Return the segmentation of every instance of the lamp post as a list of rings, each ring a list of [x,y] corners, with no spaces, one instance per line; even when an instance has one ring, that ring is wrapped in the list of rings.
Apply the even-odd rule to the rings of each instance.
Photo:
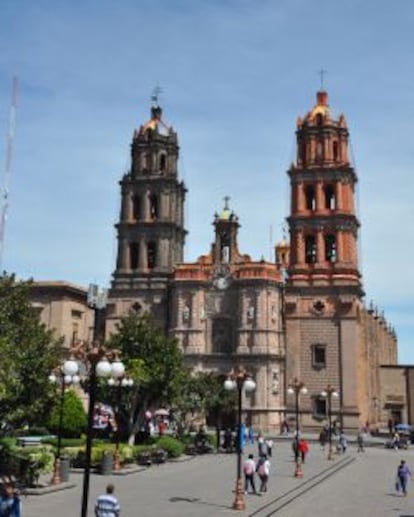
[[[120,417],[120,409],[122,394],[122,389],[132,387],[134,383],[132,379],[123,375],[117,378],[112,377],[108,379],[108,386],[116,387],[117,391],[116,396],[117,401],[116,416],[115,414],[116,420],[115,443],[114,466],[114,471],[120,471],[120,457],[119,453],[120,435]]]
[[[125,371],[125,367],[119,359],[119,351],[107,348],[95,342],[90,348],[87,343],[82,343],[72,348],[73,356],[83,362],[87,370],[88,375],[89,395],[89,401],[86,440],[85,459],[81,511],[81,517],[87,517],[88,502],[91,459],[92,435],[96,394],[96,386],[98,377],[108,377],[112,375],[116,379],[123,376]]]
[[[246,507],[244,499],[242,472],[241,428],[242,422],[242,391],[251,392],[256,388],[256,384],[243,367],[239,367],[237,371],[232,370],[224,383],[224,388],[229,391],[237,389],[237,399],[238,403],[237,420],[237,474],[235,495],[235,499],[233,503],[233,509],[238,510],[245,510]]]
[[[289,395],[295,395],[295,404],[296,426],[296,434],[295,441],[296,439],[295,454],[295,468],[294,477],[303,477],[303,472],[301,466],[299,451],[299,402],[300,394],[307,394],[307,389],[304,384],[304,383],[295,378],[289,386],[287,391]]]
[[[332,398],[338,398],[339,395],[335,389],[329,383],[325,390],[320,393],[322,397],[326,398],[327,402],[328,418],[329,431],[328,432],[329,446],[327,460],[333,460],[332,435]]]
[[[48,380],[52,383],[60,382],[60,394],[59,411],[58,434],[57,450],[51,484],[57,485],[61,483],[60,470],[61,437],[62,433],[63,418],[64,398],[66,385],[73,383],[78,383],[80,379],[78,375],[78,363],[72,359],[69,359],[51,373]]]

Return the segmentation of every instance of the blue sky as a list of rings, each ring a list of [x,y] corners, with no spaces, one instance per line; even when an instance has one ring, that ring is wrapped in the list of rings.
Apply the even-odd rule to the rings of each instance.
[[[212,218],[227,193],[242,225],[239,237],[241,252],[270,259],[270,242],[281,239],[283,222],[289,211],[289,187],[286,171],[293,158],[295,121],[313,106],[319,83],[318,69],[328,70],[325,82],[334,115],[344,112],[351,134],[353,157],[358,176],[358,214],[361,220],[360,261],[368,303],[372,298],[399,333],[399,362],[414,363],[413,330],[413,206],[412,202],[414,150],[412,132],[414,118],[413,25],[414,3],[408,0],[398,2],[355,0],[336,2],[329,0],[99,0],[56,1],[2,0],[0,7],[0,134],[4,134],[4,145],[0,147],[0,164],[3,172],[12,75],[18,75],[20,87],[3,267],[23,278],[65,280],[84,285],[92,282],[108,286],[115,263],[116,242],[113,226],[118,217],[120,199],[118,181],[129,165],[129,147],[133,130],[148,118],[151,92],[158,80],[164,91],[161,100],[165,116],[178,132],[181,146],[180,173],[189,190],[186,207],[186,225],[189,232],[186,248],[186,261],[207,252],[213,239]]]

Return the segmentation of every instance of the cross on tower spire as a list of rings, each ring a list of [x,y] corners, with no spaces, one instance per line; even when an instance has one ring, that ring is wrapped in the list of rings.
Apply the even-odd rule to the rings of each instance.
[[[158,82],[157,83],[152,92],[151,96],[151,100],[153,104],[154,107],[158,107],[159,105],[159,98],[161,93],[163,93],[163,91]]]
[[[231,197],[227,195],[223,198],[224,202],[224,210],[229,210],[229,202],[231,198],[229,198]]]
[[[320,76],[320,85],[321,83],[320,90],[323,91],[324,89],[324,77],[326,73],[327,75],[327,71],[322,68],[318,73]]]

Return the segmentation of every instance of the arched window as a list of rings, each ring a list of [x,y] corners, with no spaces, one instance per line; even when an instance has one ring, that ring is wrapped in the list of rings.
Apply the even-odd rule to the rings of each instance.
[[[151,194],[149,199],[150,201],[150,219],[154,219],[158,218],[158,199],[156,195],[155,194]]]
[[[131,243],[129,248],[130,254],[130,268],[133,270],[138,269],[138,264],[139,264],[138,260],[139,256],[139,243]]]
[[[323,160],[323,144],[321,140],[320,139],[317,143],[316,150],[316,160],[319,162]]]
[[[133,217],[134,220],[139,220],[141,216],[141,197],[138,195],[134,195],[132,199]]]
[[[338,143],[339,142],[335,141],[333,143],[333,159],[334,161],[338,161],[339,156],[339,152]]]
[[[156,243],[154,242],[149,242],[147,246],[147,263],[148,269],[153,269],[156,265]]]
[[[306,154],[307,147],[306,142],[302,142],[301,147],[301,157],[302,165],[306,165],[307,159],[307,152]]]
[[[335,235],[331,234],[329,234],[324,237],[325,243],[325,260],[332,262],[336,262],[336,239]]]
[[[321,113],[318,113],[316,116],[316,125],[318,126],[322,126],[323,122],[323,117]]]
[[[306,209],[314,211],[316,208],[316,204],[315,189],[313,186],[309,185],[305,187],[306,208]]]
[[[160,172],[164,172],[166,169],[167,157],[165,153],[161,153],[159,157],[159,168]]]
[[[316,243],[315,236],[311,235],[307,235],[305,239],[305,262],[308,263],[315,263],[316,261]]]
[[[324,188],[325,204],[325,208],[330,210],[334,210],[336,207],[336,203],[334,187],[331,185],[326,185]]]

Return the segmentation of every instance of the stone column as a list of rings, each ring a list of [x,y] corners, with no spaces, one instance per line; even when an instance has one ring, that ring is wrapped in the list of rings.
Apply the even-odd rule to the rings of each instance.
[[[142,272],[143,271],[147,270],[148,266],[147,255],[147,247],[146,242],[144,237],[141,237],[139,241],[139,268]]]
[[[321,263],[325,262],[325,249],[324,234],[322,230],[318,229],[316,236],[316,261],[317,263]]]
[[[316,211],[322,211],[325,209],[324,200],[323,184],[321,180],[316,183]]]

